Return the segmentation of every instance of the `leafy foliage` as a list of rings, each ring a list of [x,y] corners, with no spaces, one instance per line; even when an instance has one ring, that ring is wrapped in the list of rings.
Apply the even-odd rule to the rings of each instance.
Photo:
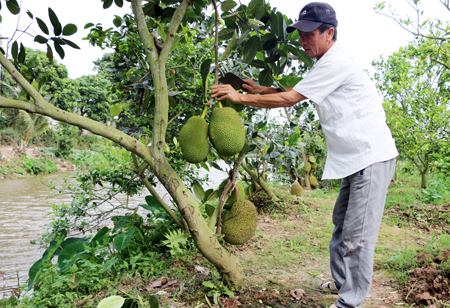
[[[449,152],[450,117],[448,96],[449,92],[448,82],[450,76],[447,70],[443,70],[439,62],[428,58],[430,54],[440,59],[443,55],[439,53],[441,48],[434,40],[420,39],[395,53],[389,58],[374,62],[377,72],[375,76],[378,87],[384,96],[387,121],[390,127],[400,153],[404,157],[409,159],[418,169],[422,176],[422,189],[427,187],[427,176],[434,163],[433,156]]]

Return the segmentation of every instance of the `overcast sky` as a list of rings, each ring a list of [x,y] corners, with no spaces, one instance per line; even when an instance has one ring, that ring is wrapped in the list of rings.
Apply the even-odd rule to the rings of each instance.
[[[364,68],[370,70],[372,61],[382,55],[387,56],[414,38],[392,20],[388,18],[375,13],[374,8],[376,1],[370,0],[328,0],[327,2],[332,5],[337,13],[338,25],[338,39],[344,47],[360,64]],[[104,52],[97,47],[91,47],[87,41],[82,41],[89,31],[84,29],[84,25],[89,22],[102,23],[104,27],[113,27],[112,21],[115,15],[122,16],[130,11],[128,2],[124,2],[124,8],[119,8],[114,5],[105,11],[100,0],[79,0],[75,1],[57,0],[22,0],[22,6],[32,12],[34,16],[43,19],[51,29],[51,24],[48,17],[48,6],[54,10],[62,24],[73,23],[77,25],[78,33],[68,38],[80,46],[82,50],[76,50],[68,47],[64,47],[66,54],[65,59],[61,61],[59,56],[55,55],[55,59],[65,64],[68,69],[70,78],[76,78],[85,75],[93,74],[93,62],[102,56]],[[26,14],[22,14],[19,21],[3,7],[2,12],[3,21],[0,25],[0,36],[11,38],[17,25],[21,29],[25,29],[29,24],[31,20]],[[298,19],[298,14],[301,9],[309,1],[283,0],[269,0],[271,5],[294,20]],[[426,0],[421,7],[431,17],[449,18],[450,14],[438,0]],[[414,12],[405,0],[387,0],[401,13],[414,16]],[[33,39],[24,33],[19,39],[28,47],[45,49],[43,45],[32,43]],[[30,32],[36,34],[40,32],[35,24],[30,27]],[[7,40],[2,40],[2,46],[5,50]],[[240,0],[245,4],[250,0]]]

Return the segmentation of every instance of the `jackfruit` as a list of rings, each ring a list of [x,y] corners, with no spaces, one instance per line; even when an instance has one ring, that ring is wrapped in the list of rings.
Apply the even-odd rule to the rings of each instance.
[[[209,151],[208,134],[208,127],[207,123],[205,119],[199,116],[194,116],[190,118],[182,128],[179,135],[179,141],[183,156],[188,163],[198,163],[204,161],[207,157]]]
[[[224,236],[224,241],[230,244],[235,245],[241,245],[245,243],[252,238],[255,233],[257,225],[258,219],[257,210],[253,203],[247,200],[242,200],[237,202],[232,206],[231,210],[226,213],[223,219],[222,228],[222,233]]]
[[[311,164],[309,162],[305,162],[304,167],[303,165],[303,170],[307,173],[311,171]]]
[[[302,186],[297,181],[293,183],[290,189],[290,193],[293,195],[300,196],[302,196],[303,190]]]
[[[243,122],[239,115],[233,108],[229,107],[219,108],[217,107],[213,109],[210,119],[209,132],[209,137],[214,147],[221,156],[230,157],[240,152],[245,145],[246,131]]]
[[[312,188],[317,188],[318,186],[318,182],[317,178],[313,175],[311,175],[310,178],[310,184]]]
[[[304,186],[305,188],[306,184],[305,178],[301,178],[300,183],[303,188]]]
[[[315,162],[311,164],[311,169],[313,170],[317,169],[317,162],[316,164]]]
[[[236,185],[226,202],[224,206],[224,208],[228,210],[231,209],[232,205],[238,201],[236,197],[236,190],[238,191],[239,201],[241,200],[245,200],[245,190],[243,185],[240,181],[236,181]],[[226,179],[219,185],[219,189],[223,189],[226,185],[228,183],[228,179]]]

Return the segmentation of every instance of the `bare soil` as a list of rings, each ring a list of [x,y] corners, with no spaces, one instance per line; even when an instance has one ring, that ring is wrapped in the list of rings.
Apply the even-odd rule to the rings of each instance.
[[[19,156],[19,152],[16,147],[10,146],[0,146],[0,165],[4,163],[5,160],[12,161]],[[71,165],[64,161],[53,157],[48,157],[56,163],[60,171],[60,172],[71,171],[75,170],[75,166]],[[29,158],[36,158],[45,157],[46,155],[38,150],[38,148],[34,147],[29,147],[24,150],[25,155],[26,153]]]

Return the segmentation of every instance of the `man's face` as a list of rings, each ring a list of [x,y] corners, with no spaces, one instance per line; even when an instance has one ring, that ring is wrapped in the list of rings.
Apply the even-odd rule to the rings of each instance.
[[[334,29],[331,28],[326,30],[323,34],[320,34],[319,28],[311,32],[305,32],[299,31],[300,36],[301,44],[305,51],[307,56],[310,58],[315,58],[318,60],[325,54],[332,45],[332,38],[334,34]]]

